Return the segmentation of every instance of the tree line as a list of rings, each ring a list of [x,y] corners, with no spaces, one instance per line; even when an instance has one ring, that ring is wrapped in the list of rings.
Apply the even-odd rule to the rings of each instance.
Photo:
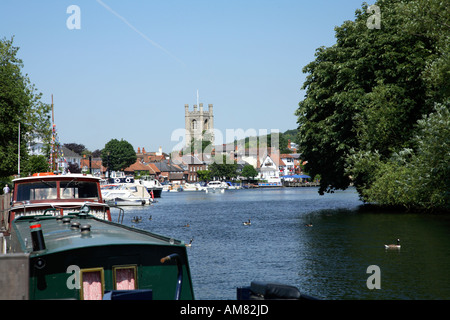
[[[298,127],[297,140],[301,154],[308,162],[306,168],[312,175],[321,174],[319,193],[331,192],[354,185],[363,201],[380,205],[397,206],[420,210],[449,210],[450,170],[450,122],[449,118],[450,90],[450,9],[447,3],[437,0],[413,0],[407,1],[379,0],[374,4],[380,8],[380,29],[368,28],[367,23],[373,13],[365,2],[355,13],[355,21],[347,21],[335,28],[336,43],[330,47],[321,47],[316,50],[315,59],[302,69],[307,76],[302,88],[307,91],[296,112]]]

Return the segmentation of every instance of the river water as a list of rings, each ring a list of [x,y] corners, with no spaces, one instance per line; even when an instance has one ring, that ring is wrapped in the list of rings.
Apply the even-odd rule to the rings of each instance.
[[[353,188],[320,196],[316,187],[237,190],[228,190],[224,193],[184,192],[164,192],[158,202],[151,206],[125,208],[124,224],[139,228],[188,242],[193,237],[192,247],[187,248],[196,300],[236,300],[236,288],[249,285],[253,280],[277,282],[296,286],[303,293],[320,298],[333,300],[352,299],[373,299],[377,300],[394,299],[450,299],[450,216],[428,214],[405,214],[389,212],[361,212],[357,193]],[[401,241],[401,250],[385,250],[384,244],[395,243],[398,237]],[[367,283],[370,276],[370,283],[379,283],[380,289],[369,289]],[[368,266],[378,266],[379,273],[368,272]],[[134,216],[142,216],[142,222],[137,224],[131,221]],[[117,209],[113,209],[113,220],[117,221]],[[242,225],[248,218],[252,221],[250,226]]]

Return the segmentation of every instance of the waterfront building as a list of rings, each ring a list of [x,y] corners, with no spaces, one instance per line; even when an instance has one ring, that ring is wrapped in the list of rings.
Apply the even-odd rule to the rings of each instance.
[[[185,155],[181,157],[182,164],[185,168],[186,173],[187,171],[187,178],[186,182],[190,183],[194,183],[199,182],[197,171],[202,170],[206,170],[206,164],[198,159],[196,156],[190,155]]]
[[[259,178],[262,180],[266,180],[269,182],[279,182],[281,181],[280,177],[282,176],[279,174],[284,172],[285,163],[281,159],[279,153],[274,153],[270,154],[267,154],[263,160],[259,169],[260,171]]]

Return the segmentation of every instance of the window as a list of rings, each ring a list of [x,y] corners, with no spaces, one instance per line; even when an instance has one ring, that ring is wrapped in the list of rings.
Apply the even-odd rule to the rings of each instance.
[[[81,293],[81,300],[102,300],[104,292],[104,272],[103,268],[95,268],[91,269],[83,269],[80,271]]]
[[[197,129],[197,122],[198,121],[194,120],[192,122],[192,129],[195,130]]]
[[[114,285],[115,290],[132,290],[137,289],[137,285],[136,276],[137,267],[135,266],[116,266],[118,267],[113,267]]]
[[[17,201],[35,200],[56,199],[57,197],[56,186],[56,182],[49,182],[42,180],[41,182],[33,183],[19,184],[17,190]]]
[[[88,198],[98,198],[98,191],[96,183],[92,182],[88,182],[75,180],[65,181],[60,182],[60,198],[63,199]]]

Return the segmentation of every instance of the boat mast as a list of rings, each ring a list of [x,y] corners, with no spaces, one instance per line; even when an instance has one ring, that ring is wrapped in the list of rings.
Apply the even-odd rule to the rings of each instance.
[[[55,144],[56,138],[56,127],[54,121],[54,110],[53,97],[53,93],[51,96],[52,102],[51,106],[52,110],[52,135],[51,146],[50,159],[49,163],[50,171],[52,172],[56,171],[57,167],[56,163],[57,153],[55,150],[56,148],[56,142]]]

